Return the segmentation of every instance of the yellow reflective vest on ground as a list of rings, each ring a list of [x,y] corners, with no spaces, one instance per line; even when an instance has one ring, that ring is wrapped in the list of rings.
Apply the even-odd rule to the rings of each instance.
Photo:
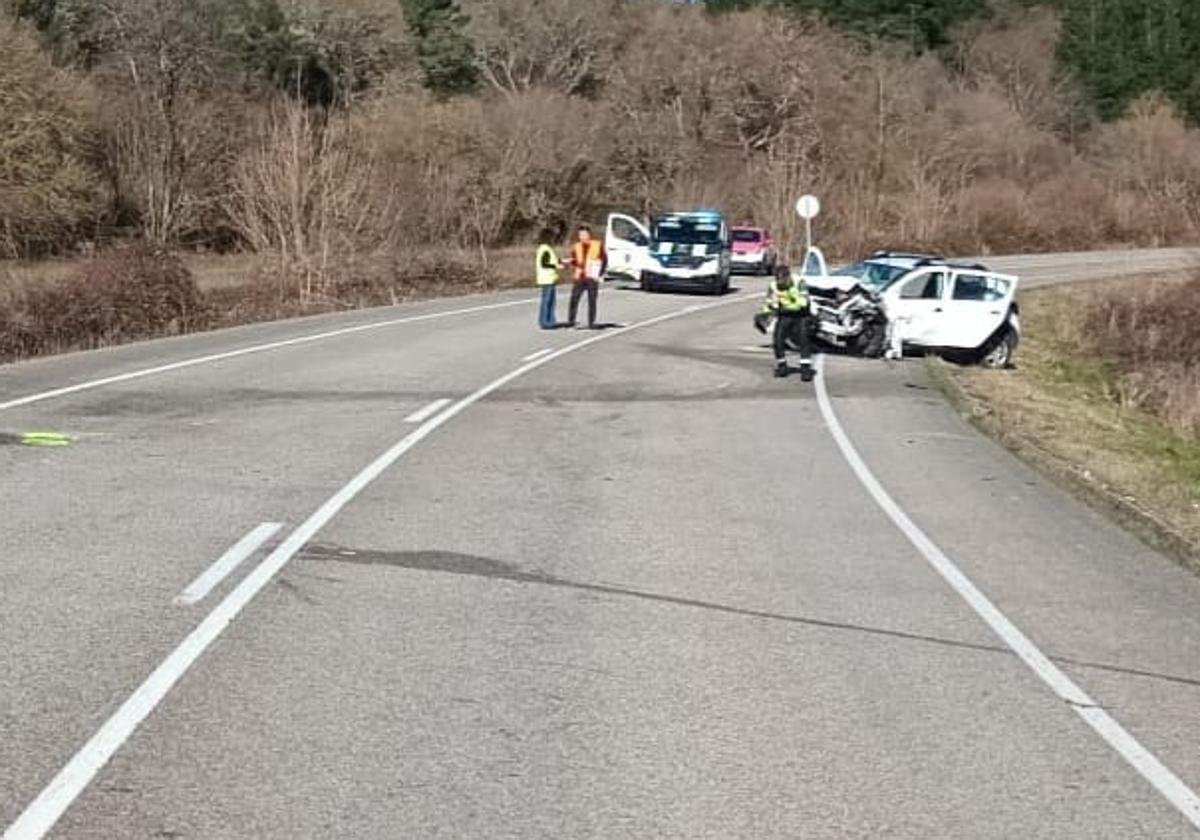
[[[536,282],[538,286],[554,285],[559,281],[558,268],[558,260],[552,248],[548,245],[543,244],[538,247],[536,254]]]

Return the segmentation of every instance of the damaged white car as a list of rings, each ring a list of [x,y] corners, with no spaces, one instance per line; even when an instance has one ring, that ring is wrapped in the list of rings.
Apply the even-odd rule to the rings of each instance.
[[[793,272],[808,287],[816,319],[816,336],[822,343],[868,356],[901,355],[906,348],[936,353],[950,359],[1001,369],[1011,365],[1021,334],[1019,311],[1015,296],[1019,281],[1016,276],[996,272],[976,263],[956,262],[929,255],[878,252],[858,263],[828,271],[822,251],[811,247],[799,272]]]

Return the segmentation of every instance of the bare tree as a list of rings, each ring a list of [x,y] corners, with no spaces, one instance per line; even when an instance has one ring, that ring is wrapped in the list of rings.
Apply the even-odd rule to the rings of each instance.
[[[243,239],[257,252],[278,256],[282,276],[296,277],[296,290],[305,301],[321,294],[333,277],[332,272],[352,255],[384,249],[394,244],[396,191],[382,176],[378,156],[361,127],[349,117],[341,114],[328,123],[300,104],[284,101],[277,106],[257,146],[245,152],[236,165],[232,189],[225,206]]]
[[[508,0],[471,0],[463,5],[470,18],[470,32],[478,54],[481,75],[492,89],[511,95],[540,85],[569,95],[593,93],[602,82],[611,62],[614,39],[612,20],[615,4],[601,0],[531,0],[516,4]]]
[[[162,243],[172,241],[196,222],[200,201],[194,189],[196,168],[208,163],[199,144],[213,136],[194,117],[199,92],[209,87],[221,62],[212,31],[211,9],[200,0],[94,0],[99,39],[111,59],[102,72],[109,77],[112,88],[125,91],[109,139],[112,176],[120,196],[138,209],[145,238]]]

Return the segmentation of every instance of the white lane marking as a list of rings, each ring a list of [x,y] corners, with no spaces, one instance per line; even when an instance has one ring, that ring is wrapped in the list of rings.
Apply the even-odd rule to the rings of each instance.
[[[544,348],[526,356],[521,359],[522,362],[529,362],[553,352],[553,348]]]
[[[1034,643],[1006,617],[907,515],[882,486],[858,453],[834,412],[824,384],[824,356],[819,356],[817,364],[816,393],[820,411],[831,434],[849,466],[877,504],[938,573],[968,604],[991,629],[1058,697],[1064,701],[1106,742],[1174,806],[1195,828],[1200,829],[1200,797],[1144,747],[1110,715],[1096,704],[1086,693],[1040,651]]]
[[[409,423],[421,423],[441,410],[453,401],[449,398],[442,398],[434,401],[406,417],[404,422]]]
[[[518,378],[558,358],[604,340],[693,313],[747,300],[751,296],[739,296],[704,305],[695,305],[587,338],[526,364],[484,386],[428,420],[374,460],[318,508],[230,592],[166,658],[67,763],[7,830],[3,840],[41,840],[113,755],[238,614],[322,528],[375,479],[424,438],[464,410]]]
[[[230,351],[202,356],[87,381],[13,399],[0,403],[0,411],[19,407],[101,387],[258,353],[320,341],[351,334],[376,330],[388,327],[529,304],[531,300],[516,301],[483,305],[374,322],[245,347]]]
[[[193,605],[207,596],[209,592],[283,527],[282,523],[262,523],[248,533],[192,582],[173,602],[177,605]]]

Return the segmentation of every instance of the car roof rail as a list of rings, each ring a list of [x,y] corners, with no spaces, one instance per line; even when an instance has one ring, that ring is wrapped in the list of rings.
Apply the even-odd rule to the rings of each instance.
[[[869,258],[899,258],[916,259],[945,260],[942,256],[934,254],[899,251],[884,249],[872,252]]]

